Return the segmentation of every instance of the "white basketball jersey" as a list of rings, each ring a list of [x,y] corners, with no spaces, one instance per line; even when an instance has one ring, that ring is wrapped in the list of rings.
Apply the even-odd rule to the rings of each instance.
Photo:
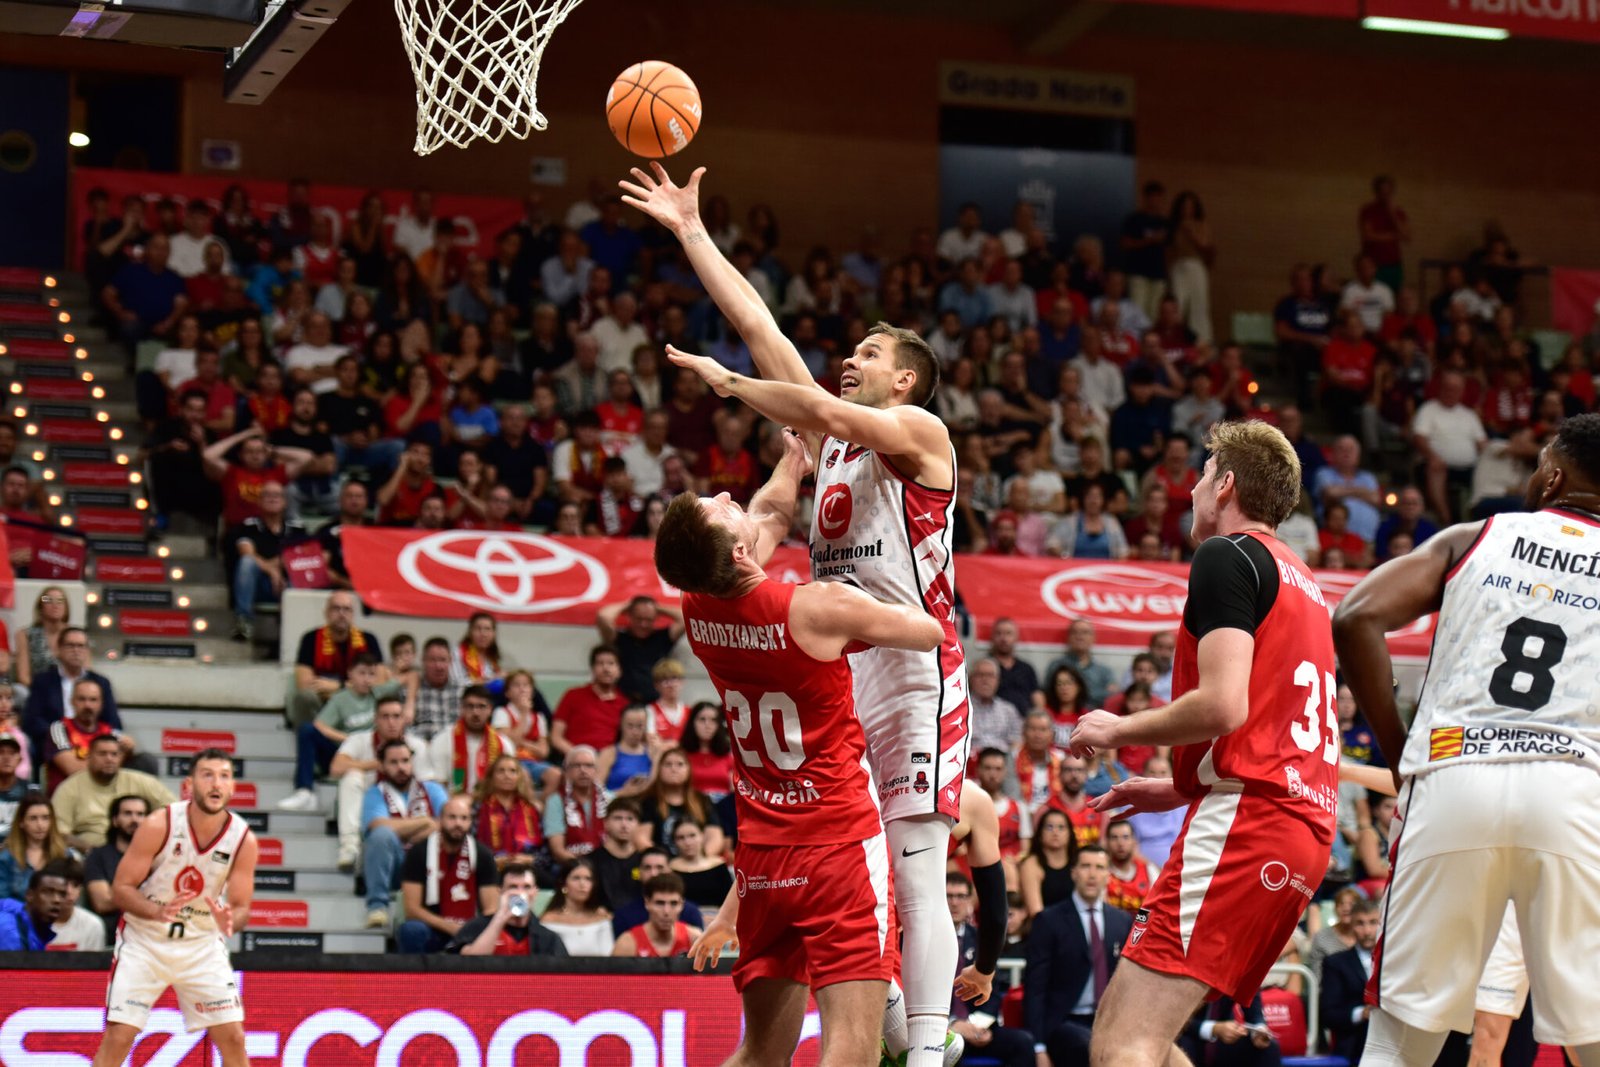
[[[1402,774],[1411,775],[1458,763],[1542,760],[1578,761],[1600,772],[1600,687],[1596,683],[1596,665],[1600,663],[1600,519],[1560,508],[1496,516],[1489,520],[1475,543],[1448,574],[1426,679],[1401,763]]]
[[[138,891],[148,899],[163,904],[181,900],[187,903],[175,920],[169,923],[147,920],[128,914],[123,917],[127,927],[153,938],[163,939],[214,936],[218,933],[207,899],[221,899],[236,853],[250,827],[243,819],[229,811],[223,829],[213,841],[195,842],[188,817],[189,801],[180,801],[168,806],[168,835]]]

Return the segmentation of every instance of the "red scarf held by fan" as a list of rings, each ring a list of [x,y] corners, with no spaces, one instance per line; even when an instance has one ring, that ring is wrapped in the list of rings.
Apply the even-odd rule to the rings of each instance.
[[[347,651],[342,654],[329,625],[316,630],[315,648],[313,659],[313,669],[318,676],[343,679],[348,674],[350,661],[359,653],[368,649],[366,637],[358,628],[351,627]]]
[[[471,683],[482,683],[496,676],[492,672],[498,671],[498,663],[489,662],[487,671],[485,667],[486,660],[484,654],[468,641],[462,641],[459,650],[465,673]]]
[[[458,720],[453,729],[453,764],[451,778],[453,792],[461,792],[467,789],[466,768],[468,757],[467,731],[464,720]],[[504,752],[499,732],[491,727],[485,727],[484,740],[480,746],[474,765],[473,782],[481,780],[495,760]]]
[[[480,816],[480,836],[488,842],[496,855],[532,853],[542,842],[541,818],[537,809],[520,796],[514,797],[509,809],[496,796],[490,796],[484,803]]]
[[[1035,798],[1035,772],[1038,765],[1026,747],[1019,749],[1015,757],[1015,766],[1017,778],[1024,804],[1031,808],[1048,801],[1048,793],[1054,792],[1059,775],[1059,768],[1062,758],[1058,750],[1050,748],[1045,761],[1048,765],[1046,796],[1043,800]]]

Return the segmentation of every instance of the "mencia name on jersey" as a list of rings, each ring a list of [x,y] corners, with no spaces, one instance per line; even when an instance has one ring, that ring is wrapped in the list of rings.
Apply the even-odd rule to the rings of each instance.
[[[1511,553],[1516,560],[1543,568],[1594,578],[1600,576],[1600,552],[1586,553],[1567,551],[1530,541],[1520,535],[1515,537]]]
[[[831,543],[813,544],[810,551],[813,567],[813,577],[818,579],[856,573],[856,566],[850,561],[884,557],[883,539],[879,539],[869,544],[839,546]]]

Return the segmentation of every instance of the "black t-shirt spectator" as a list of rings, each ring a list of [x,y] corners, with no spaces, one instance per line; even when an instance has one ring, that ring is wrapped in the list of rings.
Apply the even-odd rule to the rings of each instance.
[[[568,954],[565,945],[557,935],[531,918],[526,926],[519,927],[507,924],[503,928],[503,936],[507,936],[520,943],[527,955],[566,958]],[[444,949],[445,953],[460,954],[463,948],[473,943],[492,921],[492,916],[480,916],[465,923]]]
[[[1321,336],[1325,336],[1329,333],[1332,322],[1332,315],[1327,304],[1316,298],[1301,298],[1291,295],[1280,300],[1274,311],[1275,321],[1284,323],[1297,332]]]
[[[332,439],[329,435],[314,428],[308,432],[297,431],[291,424],[271,433],[269,439],[274,446],[305,449],[318,457],[331,456],[335,451]],[[329,485],[332,475],[312,475],[300,477],[297,481],[321,486]]]
[[[239,541],[249,541],[254,547],[256,555],[267,560],[275,560],[281,556],[284,545],[305,539],[305,529],[298,523],[285,521],[280,531],[273,531],[259,518],[253,517],[227,531],[226,548],[236,559]]]
[[[1157,244],[1123,253],[1123,268],[1127,274],[1149,279],[1163,279],[1166,275],[1165,246],[1171,223],[1167,217],[1136,211],[1127,216],[1122,224],[1121,236],[1137,240],[1158,239]]]
[[[1000,666],[1000,680],[997,692],[998,697],[1008,701],[1015,707],[1024,713],[1033,707],[1033,694],[1039,687],[1036,671],[1027,661],[1019,658],[1010,667]]]
[[[107,843],[90,851],[85,861],[84,870],[85,884],[96,881],[114,882],[116,870],[124,854],[112,843]]]
[[[647,704],[657,699],[658,695],[653,683],[652,672],[656,664],[670,655],[676,641],[666,629],[657,629],[642,640],[625,631],[618,631],[615,642],[619,654],[621,673],[618,687],[634,702]]]
[[[349,398],[336,392],[329,392],[318,398],[318,416],[326,426],[329,434],[339,438],[358,431],[371,431],[374,426],[381,426],[383,422],[381,410],[377,403],[362,393]]]
[[[319,666],[317,655],[317,640],[321,627],[309,631],[302,636],[297,652],[296,665],[309,667],[317,676],[337,679],[342,682],[348,675],[350,659],[353,655],[350,638],[335,644],[329,663]],[[369,652],[383,662],[381,643],[370,634],[362,632],[365,643],[363,650]],[[358,631],[352,629],[352,636]]]
[[[515,446],[509,443],[501,436],[497,436],[484,447],[482,454],[484,462],[494,467],[499,484],[506,486],[517,500],[527,499],[531,494],[537,469],[548,469],[549,463],[544,448],[527,436]]]
[[[427,868],[427,849],[439,847],[431,835],[407,849],[402,866],[401,881],[421,884],[425,887],[428,879]],[[498,886],[499,876],[492,849],[480,839],[477,843],[477,859],[475,873],[477,889]],[[436,904],[426,908],[435,914],[441,914]],[[478,901],[475,897],[472,904],[475,911],[478,907]]]
[[[343,523],[329,523],[318,530],[314,537],[323,551],[328,554],[330,573],[347,581],[349,577],[344,558],[341,534]]]
[[[627,858],[618,858],[602,846],[595,848],[589,856],[595,867],[598,881],[608,907],[614,911],[623,904],[640,897],[641,891],[639,872],[640,857],[638,852]]]

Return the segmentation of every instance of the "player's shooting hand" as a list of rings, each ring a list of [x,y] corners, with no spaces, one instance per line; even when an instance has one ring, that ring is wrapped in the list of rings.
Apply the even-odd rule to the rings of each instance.
[[[1072,730],[1069,747],[1074,755],[1086,759],[1092,757],[1097,750],[1106,750],[1118,747],[1116,730],[1122,718],[1102,709],[1090,712],[1082,717]]]
[[[234,930],[234,917],[232,907],[216,899],[206,897],[206,903],[210,910],[219,933],[225,938],[232,937]]]
[[[1099,812],[1123,810],[1120,814],[1127,815],[1168,811],[1186,804],[1187,800],[1178,792],[1172,778],[1135,777],[1116,784],[1106,793],[1089,801],[1089,806]]]
[[[737,378],[737,374],[708,357],[699,356],[683,352],[668,344],[666,350],[669,360],[675,365],[691,371],[703,379],[719,397],[731,396],[733,384]]]
[[[737,949],[739,944],[734,924],[718,918],[711,921],[691,946],[689,954],[696,971],[703,971],[708,965],[715,968],[726,948]]]
[[[981,1005],[987,1002],[992,997],[993,973],[986,975],[978,971],[975,965],[969,965],[958,974],[955,983],[954,990],[959,999]]]
[[[687,239],[690,232],[700,233],[706,239],[699,225],[700,219],[698,205],[699,185],[706,168],[700,167],[693,171],[686,185],[680,186],[674,183],[660,162],[651,162],[652,175],[637,167],[630,170],[635,182],[619,181],[619,186],[624,192],[623,202],[640,210],[660,222],[681,239]]]

